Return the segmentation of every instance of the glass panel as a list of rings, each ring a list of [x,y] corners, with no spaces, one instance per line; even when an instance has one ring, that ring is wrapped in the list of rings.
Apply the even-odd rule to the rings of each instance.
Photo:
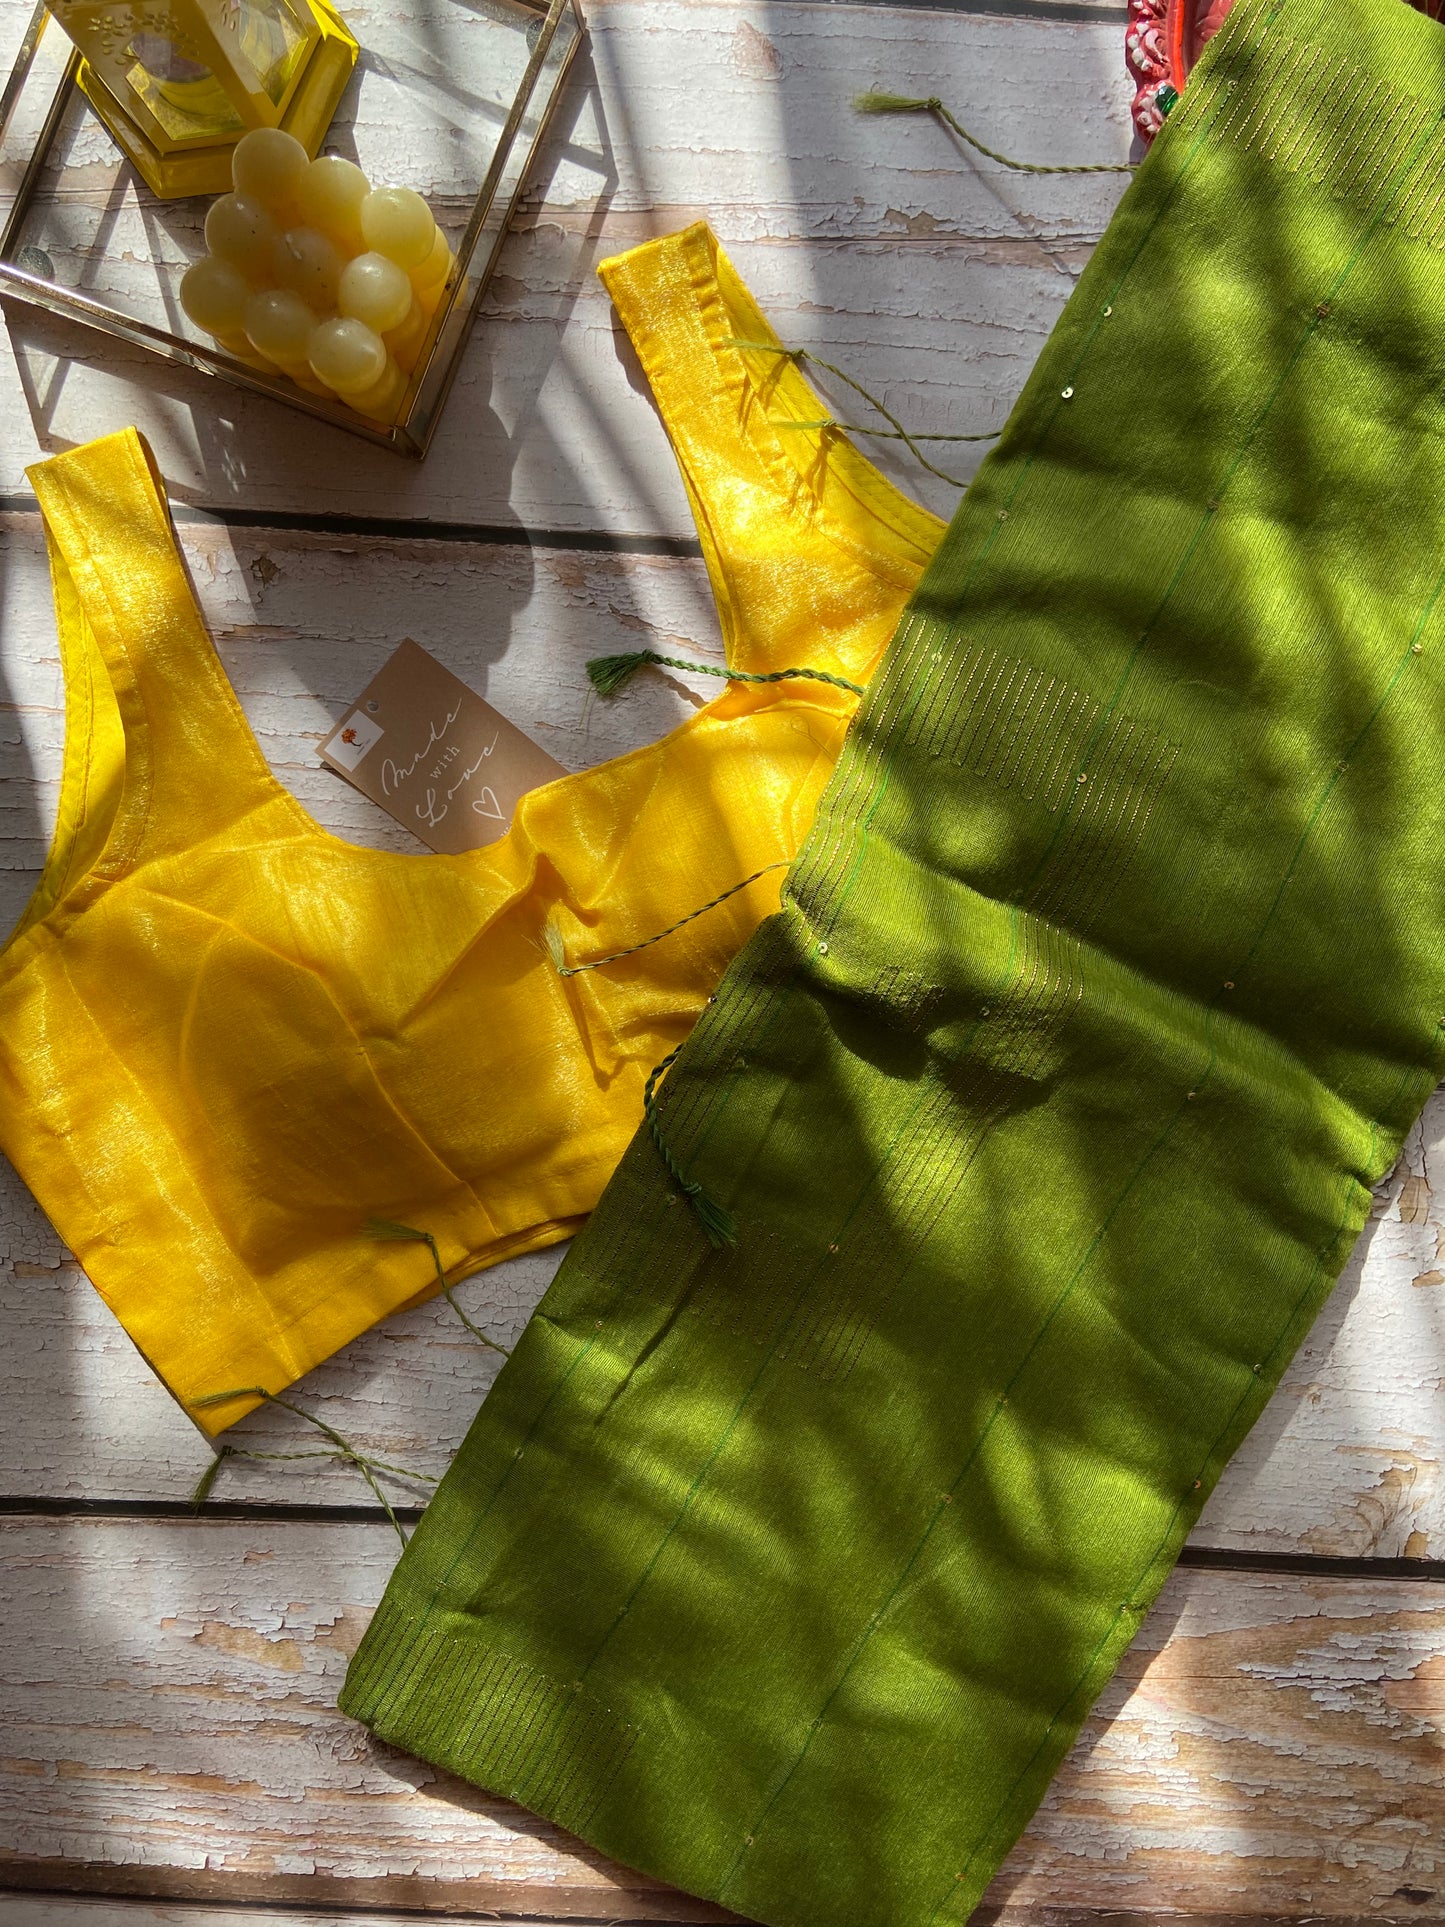
[[[545,24],[546,14],[513,0],[408,0],[404,9],[348,9],[347,20],[364,51],[321,149],[358,162],[374,185],[409,185],[422,194],[453,250],[472,259],[457,302],[437,313],[437,343],[420,361],[395,444],[412,447],[429,434],[505,226],[508,213],[579,35],[576,15],[564,11],[506,149],[502,140]],[[129,319],[159,331],[177,346],[215,347],[183,314],[177,291],[186,268],[203,255],[207,198],[160,201],[140,181],[79,93],[70,91],[22,215],[7,238],[3,259],[51,285],[30,297],[63,313],[69,300],[98,304],[123,325]],[[45,35],[0,155],[0,216],[7,214],[70,53],[69,42],[54,28]],[[262,376],[247,382],[362,432],[378,432],[338,403],[310,398],[283,379]]]
[[[500,160],[494,195],[486,205],[479,202],[459,253],[471,246],[470,275],[440,336],[430,367],[422,369],[412,404],[410,427],[424,442],[435,423],[491,267],[504,240],[514,200],[532,164],[581,32],[578,17],[570,10],[561,17],[508,152]],[[539,15],[525,22],[519,38],[529,59],[536,48],[543,23]],[[500,90],[483,94],[478,90],[482,110],[500,115],[511,106]],[[476,13],[486,11],[496,18],[516,12],[502,0],[481,0]]]

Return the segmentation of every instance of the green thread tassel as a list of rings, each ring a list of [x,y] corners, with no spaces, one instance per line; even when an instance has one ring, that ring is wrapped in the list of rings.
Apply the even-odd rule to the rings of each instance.
[[[866,92],[855,97],[852,104],[856,110],[865,113],[916,112],[933,111],[943,104],[938,98],[909,97],[883,92]]]
[[[737,1239],[736,1221],[733,1215],[709,1196],[699,1184],[683,1186],[684,1194],[712,1246],[716,1249],[725,1249],[735,1246]]]
[[[943,122],[970,147],[987,158],[1013,171],[1042,175],[1129,173],[1135,171],[1135,163],[1044,164],[1021,161],[990,148],[969,131],[951,112],[940,97],[910,97],[880,92],[870,92],[855,96],[853,107],[861,113],[930,113]]]
[[[236,1455],[236,1448],[229,1445],[221,1445],[202,1474],[190,1497],[189,1503],[193,1511],[199,1512],[205,1504],[226,1460]]]
[[[796,679],[817,681],[862,696],[865,692],[865,686],[831,673],[800,667],[765,673],[750,672],[668,656],[650,650],[590,659],[585,666],[590,681],[600,695],[607,697],[617,694],[638,670],[649,665],[668,666],[694,673],[710,675],[732,681],[767,684]]]
[[[604,697],[613,696],[623,688],[635,672],[655,659],[650,651],[593,658],[585,664],[587,675],[595,690]]]
[[[688,1202],[710,1243],[717,1250],[736,1245],[738,1227],[732,1214],[710,1197],[699,1182],[688,1178],[668,1147],[657,1116],[658,1106],[655,1095],[657,1084],[683,1049],[680,1044],[655,1067],[648,1078],[643,1097],[643,1108],[653,1142],[676,1188]]]
[[[370,1218],[363,1227],[364,1235],[377,1240],[419,1242],[427,1245],[431,1253],[440,1290],[461,1322],[479,1343],[505,1357],[510,1357],[510,1351],[485,1333],[468,1315],[457,1300],[446,1277],[435,1238],[429,1232],[380,1218]]]
[[[575,974],[576,969],[585,968],[589,966],[568,967],[563,937],[550,913],[544,924],[542,935],[544,946],[554,969],[561,977]]]

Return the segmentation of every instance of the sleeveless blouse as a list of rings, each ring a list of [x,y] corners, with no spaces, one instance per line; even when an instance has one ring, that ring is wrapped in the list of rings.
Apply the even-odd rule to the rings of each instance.
[[[573,962],[626,950],[798,849],[857,703],[847,692],[813,682],[730,686],[660,742],[529,793],[502,841],[465,855],[407,854],[356,847],[324,830],[270,772],[204,628],[145,443],[127,430],[31,469],[49,544],[66,698],[66,740],[57,829],[36,893],[0,960],[0,1144],[145,1357],[202,1429],[215,1434],[305,1372],[378,1319],[436,1288],[426,1246],[369,1240],[366,1220],[388,1218],[432,1233],[449,1280],[570,1235],[591,1209],[637,1123],[648,1072],[685,1037],[730,959],[779,896],[774,873],[664,940],[607,967],[563,978],[545,954],[549,919]],[[607,263],[603,274],[647,372],[695,509],[730,665],[760,672],[804,663],[858,681],[871,673],[942,530],[835,433],[778,426],[826,412],[792,363],[736,344],[775,338],[706,228],[698,226]]]

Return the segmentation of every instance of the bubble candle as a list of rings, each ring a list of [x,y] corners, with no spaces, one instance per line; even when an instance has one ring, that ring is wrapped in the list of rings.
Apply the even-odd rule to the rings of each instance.
[[[285,289],[269,289],[253,293],[246,302],[243,314],[245,333],[254,350],[280,367],[291,379],[310,392],[324,394],[330,392],[315,375],[309,361],[309,341],[317,325],[317,315],[296,292]]]
[[[234,191],[213,203],[206,220],[207,255],[189,268],[181,283],[180,302],[188,317],[229,352],[253,368],[282,372],[310,393],[333,395],[372,421],[394,422],[456,259],[421,195],[406,187],[372,186],[360,166],[337,155],[310,160],[300,143],[280,129],[266,128],[245,134],[233,151]]]

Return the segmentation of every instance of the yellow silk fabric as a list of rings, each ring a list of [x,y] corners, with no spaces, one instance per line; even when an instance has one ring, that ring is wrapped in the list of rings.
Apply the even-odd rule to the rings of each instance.
[[[277,1392],[373,1322],[434,1288],[425,1246],[370,1242],[362,1227],[374,1215],[431,1231],[451,1279],[570,1234],[591,1209],[638,1121],[646,1075],[685,1035],[731,958],[779,894],[776,871],[669,938],[605,968],[563,979],[547,959],[542,932],[550,915],[573,963],[630,948],[799,846],[841,744],[856,699],[816,682],[731,686],[659,743],[530,793],[502,841],[464,856],[375,852],[324,831],[270,773],[205,631],[142,440],[128,430],[32,469],[49,541],[67,699],[66,753],[55,843],[32,904],[0,961],[0,1142],[131,1337],[199,1425],[216,1433],[254,1406],[251,1396],[199,1411],[195,1401],[246,1386]],[[706,228],[696,227],[610,262],[602,272],[649,375],[693,501],[732,665],[763,670],[801,664],[866,679],[941,533],[941,523],[908,502],[840,438],[775,426],[825,412],[791,364],[727,344],[772,337]]]

